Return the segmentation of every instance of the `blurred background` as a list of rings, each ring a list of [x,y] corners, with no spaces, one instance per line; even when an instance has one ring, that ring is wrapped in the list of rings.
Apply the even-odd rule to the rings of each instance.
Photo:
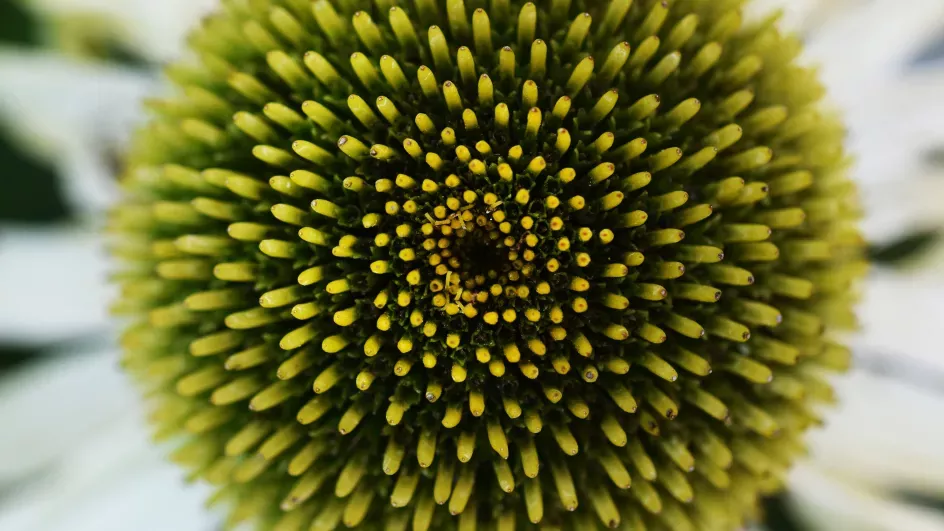
[[[217,516],[204,510],[205,489],[188,483],[149,441],[138,396],[120,373],[107,308],[114,293],[107,281],[109,266],[100,231],[106,209],[116,197],[115,177],[129,133],[142,118],[139,100],[164,90],[160,68],[183,52],[186,31],[218,0],[0,0],[0,529],[7,531],[210,531],[218,528]],[[784,9],[783,25],[807,41],[806,61],[819,66],[833,105],[845,114],[866,216],[864,224],[875,265],[865,285],[859,315],[863,330],[852,338],[856,368],[836,381],[838,405],[826,415],[826,426],[810,434],[810,457],[795,468],[787,492],[767,502],[767,530],[944,531],[944,356],[938,334],[944,332],[944,0],[754,0],[753,12]]]

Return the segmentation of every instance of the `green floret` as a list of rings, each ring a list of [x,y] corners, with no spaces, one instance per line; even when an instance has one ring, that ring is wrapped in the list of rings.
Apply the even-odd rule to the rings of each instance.
[[[552,0],[539,6],[514,0],[374,0],[229,0],[190,37],[195,60],[168,69],[179,95],[150,103],[154,118],[136,137],[123,183],[127,194],[111,216],[122,295],[115,310],[134,318],[123,338],[124,364],[146,389],[158,437],[178,444],[173,459],[219,489],[215,500],[229,505],[230,525],[247,520],[276,531],[596,529],[734,530],[756,517],[758,497],[779,488],[809,426],[817,422],[816,404],[833,398],[823,372],[844,369],[850,356],[833,332],[854,325],[855,284],[865,269],[855,186],[845,175],[844,130],[818,103],[824,93],[811,70],[795,64],[799,42],[777,31],[774,19],[745,24],[739,0]]]

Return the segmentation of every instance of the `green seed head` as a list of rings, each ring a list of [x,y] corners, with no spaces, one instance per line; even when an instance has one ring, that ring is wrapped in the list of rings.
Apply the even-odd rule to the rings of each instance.
[[[665,529],[735,529],[754,516],[758,497],[779,487],[820,402],[832,398],[822,370],[845,368],[849,352],[830,338],[833,330],[852,325],[853,282],[863,273],[854,186],[844,175],[843,129],[817,105],[823,91],[811,71],[794,64],[799,41],[779,34],[772,21],[742,23],[739,0],[552,0],[539,6],[514,0],[374,0],[230,0],[190,38],[196,60],[168,70],[180,94],[151,104],[155,117],[137,137],[124,183],[127,194],[110,221],[122,262],[120,311],[136,319],[123,337],[125,366],[146,385],[158,434],[181,444],[173,459],[218,488],[233,523],[251,519],[267,529],[325,531],[345,527],[368,530]]]

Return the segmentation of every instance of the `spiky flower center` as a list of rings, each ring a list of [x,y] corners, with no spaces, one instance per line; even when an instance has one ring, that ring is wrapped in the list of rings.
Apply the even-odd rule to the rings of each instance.
[[[128,262],[119,309],[145,316],[125,334],[126,364],[149,383],[160,404],[154,415],[161,434],[186,436],[177,458],[235,502],[232,521],[253,518],[274,529],[435,529],[608,528],[733,529],[753,514],[758,495],[776,488],[815,416],[810,405],[831,395],[818,372],[845,366],[847,351],[827,337],[827,328],[851,324],[850,287],[862,270],[854,191],[843,175],[842,129],[818,111],[819,88],[808,71],[791,64],[798,47],[767,22],[742,27],[738,1],[556,0],[542,7],[514,0],[389,2],[230,1],[191,38],[201,64],[169,71],[184,95],[153,104],[158,116],[139,137],[126,181],[129,195],[112,220]]]

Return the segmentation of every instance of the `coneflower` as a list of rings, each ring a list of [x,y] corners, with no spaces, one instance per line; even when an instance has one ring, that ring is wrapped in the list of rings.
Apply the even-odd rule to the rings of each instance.
[[[155,118],[138,136],[124,183],[127,194],[111,220],[123,265],[120,310],[138,318],[123,337],[124,363],[146,386],[159,436],[182,442],[173,459],[219,488],[218,500],[231,504],[230,522],[254,520],[266,529],[324,531],[339,528],[398,530],[495,529],[733,529],[755,516],[758,497],[779,487],[808,427],[818,420],[813,405],[832,396],[821,369],[843,369],[850,355],[829,333],[852,322],[853,283],[862,273],[855,189],[846,177],[842,127],[817,107],[823,92],[812,71],[794,64],[800,43],[779,33],[772,20],[743,24],[739,0],[548,1],[541,6],[516,0],[471,1],[232,0],[191,36],[198,61],[168,70],[181,95],[151,104]]]

